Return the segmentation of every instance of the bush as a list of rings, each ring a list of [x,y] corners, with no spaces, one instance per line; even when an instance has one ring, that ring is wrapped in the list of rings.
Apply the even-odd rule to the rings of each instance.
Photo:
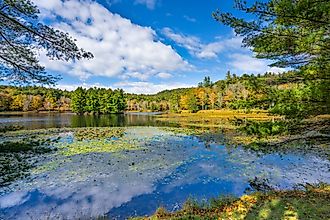
[[[247,121],[245,125],[240,128],[240,130],[244,132],[248,135],[256,135],[262,137],[271,136],[286,133],[288,130],[288,125],[286,122],[282,121],[274,121],[276,122],[269,121],[263,122],[257,121],[253,121],[249,120],[251,121]]]

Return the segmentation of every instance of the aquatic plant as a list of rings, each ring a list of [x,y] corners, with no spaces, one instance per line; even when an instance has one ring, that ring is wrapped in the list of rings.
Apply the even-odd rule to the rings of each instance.
[[[125,131],[125,129],[123,128],[112,128],[106,127],[96,128],[90,127],[92,128],[80,128],[74,129],[74,136],[77,141],[86,140],[103,139],[116,137],[117,138],[122,137]]]
[[[59,148],[61,148],[61,153],[66,156],[71,156],[79,154],[98,153],[100,153],[111,152],[111,153],[120,151],[129,150],[137,150],[142,149],[142,148],[132,142],[130,142],[123,140],[92,140],[88,141],[76,141],[70,144],[63,145]]]
[[[23,129],[23,126],[15,125],[12,125],[8,126],[0,127],[0,133],[4,133],[10,131],[15,131]]]
[[[289,126],[288,122],[284,121],[260,121],[248,120],[244,123],[245,124],[238,129],[242,131],[248,135],[256,135],[260,137],[273,136],[273,135],[284,134],[288,132]]]

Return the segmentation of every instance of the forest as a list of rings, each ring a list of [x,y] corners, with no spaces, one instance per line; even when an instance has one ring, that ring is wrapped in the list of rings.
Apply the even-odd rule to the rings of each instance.
[[[200,110],[230,109],[237,110],[246,110],[246,111],[254,109],[263,110],[267,110],[271,113],[280,115],[284,115],[288,118],[304,118],[315,115],[325,114],[329,112],[328,80],[320,80],[306,79],[303,74],[296,71],[290,71],[277,74],[269,72],[262,74],[251,75],[245,74],[238,76],[228,71],[225,79],[212,82],[210,78],[206,76],[202,82],[192,88],[183,88],[171,90],[165,90],[154,95],[134,94],[124,93],[123,89],[118,89],[114,90],[101,88],[93,88],[85,89],[80,87],[73,91],[64,91],[57,89],[33,86],[25,87],[1,86],[0,99],[0,111],[72,111],[78,114],[88,113],[93,114],[99,114],[118,113],[126,111],[132,111],[145,112],[149,111],[156,112],[172,112],[176,113],[185,112],[196,112]]]

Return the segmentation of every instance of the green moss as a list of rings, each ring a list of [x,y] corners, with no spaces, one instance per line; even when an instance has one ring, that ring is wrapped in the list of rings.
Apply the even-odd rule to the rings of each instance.
[[[111,153],[120,151],[129,150],[139,150],[143,148],[141,147],[140,147],[135,143],[131,141],[123,140],[92,140],[90,141],[76,141],[70,144],[64,145],[61,148],[61,153],[66,156],[71,156],[79,154],[98,153],[111,152]]]

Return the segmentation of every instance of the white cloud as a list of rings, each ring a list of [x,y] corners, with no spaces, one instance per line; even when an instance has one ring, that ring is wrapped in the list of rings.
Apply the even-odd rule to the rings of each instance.
[[[104,85],[100,83],[92,83],[94,84],[88,83],[83,83],[69,84],[65,84],[61,83],[55,86],[54,87],[59,89],[63,90],[72,91],[80,87],[87,89],[97,87],[97,88],[114,89],[113,87]],[[52,88],[54,86],[49,86]]]
[[[201,58],[210,59],[217,58],[219,54],[225,50],[231,50],[240,49],[241,47],[241,43],[242,39],[238,37],[235,37],[227,39],[222,39],[218,37],[216,38],[217,40],[213,42],[206,44],[201,42],[201,41],[198,37],[186,35],[179,33],[175,33],[172,29],[168,28],[163,28],[163,34],[180,46],[186,48],[190,54],[196,57]]]
[[[163,72],[159,73],[157,75],[159,78],[166,79],[173,77],[173,75],[169,73]]]
[[[115,87],[119,87],[124,89],[125,92],[139,94],[154,94],[161,91],[179,88],[185,88],[195,86],[191,84],[189,84],[176,82],[172,83],[164,83],[160,84],[149,82],[143,82],[139,81],[137,82],[121,82],[114,84]]]
[[[268,67],[269,63],[265,60],[254,58],[249,55],[245,54],[242,54],[236,53],[229,56],[231,60],[228,64],[234,68],[236,70],[241,71],[245,73],[259,73],[272,72],[277,73],[286,71],[286,69],[273,67]]]
[[[86,79],[92,76],[100,76],[113,77],[124,76],[130,78],[146,79],[151,76],[155,76],[161,72],[185,70],[189,68],[189,64],[169,46],[155,39],[157,38],[155,31],[149,27],[143,27],[132,23],[131,21],[109,11],[104,7],[96,2],[89,0],[74,0],[70,1],[52,0],[47,1],[34,1],[41,10],[42,17],[53,19],[52,26],[67,32],[77,40],[77,45],[94,54],[94,59],[90,60],[82,60],[68,63],[59,61],[53,61],[41,54],[41,62],[49,70],[64,72],[78,77],[81,79]],[[152,6],[154,1],[145,1],[147,5]],[[55,17],[62,17],[60,21]]]
[[[286,69],[273,67],[269,67],[269,61],[255,58],[248,54],[249,50],[248,48],[242,48],[242,38],[240,37],[224,38],[219,36],[215,38],[217,40],[208,44],[202,43],[200,39],[194,36],[186,35],[179,33],[174,33],[172,29],[168,28],[163,28],[163,34],[180,46],[187,49],[190,54],[194,56],[200,58],[211,59],[218,58],[221,52],[225,57],[230,60],[226,63],[230,66],[237,72],[250,73],[258,73],[273,72],[277,73],[286,71]],[[228,56],[228,51],[230,53]]]
[[[142,4],[146,5],[147,8],[153,10],[155,8],[157,1],[158,0],[135,0],[135,3],[138,4]]]
[[[161,83],[155,83],[143,81],[136,81],[132,82],[128,81],[121,81],[123,82],[118,82],[113,84],[110,86],[99,83],[90,84],[90,83],[65,84],[59,84],[55,86],[56,88],[69,91],[72,91],[79,87],[86,88],[86,89],[95,87],[100,88],[113,89],[120,88],[124,90],[124,91],[128,93],[143,94],[154,94],[164,90],[167,90],[179,88],[186,88],[195,86],[194,84],[190,84],[177,82]],[[164,78],[169,78],[168,73],[162,73],[164,74],[159,74],[167,77]],[[163,77],[158,76],[161,78]]]

